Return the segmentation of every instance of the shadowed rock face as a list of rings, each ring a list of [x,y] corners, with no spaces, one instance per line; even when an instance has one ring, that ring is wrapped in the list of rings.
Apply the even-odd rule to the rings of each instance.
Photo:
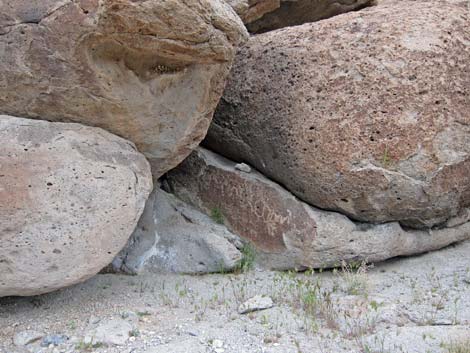
[[[68,286],[90,278],[107,265],[126,243],[136,225],[152,187],[150,167],[144,156],[138,152],[132,143],[98,128],[87,127],[79,124],[53,123],[37,120],[23,119],[0,115],[0,242],[0,296],[20,295],[24,296],[40,294]]]
[[[280,0],[227,0],[227,2],[236,12],[240,17],[245,24],[248,24],[255,21],[260,19],[267,13],[277,10],[280,6]]]
[[[469,12],[463,6],[431,2],[398,2],[343,15],[332,19],[253,36],[239,54],[206,142],[210,148],[234,160],[250,163],[270,178],[279,182],[303,200],[320,208],[339,211],[357,220],[372,222],[398,221],[410,227],[428,227],[444,223],[470,204],[470,73],[468,69],[470,28]]]
[[[317,21],[347,12],[361,9],[367,6],[374,4],[375,0],[226,0],[241,18],[251,33],[262,33],[286,27],[294,26]]]
[[[458,241],[470,238],[470,220],[468,209],[466,216],[447,224],[447,228],[426,230],[406,230],[396,222],[376,225],[354,222],[340,213],[324,211],[310,206],[299,200],[283,188],[247,166],[241,167],[235,163],[205,149],[197,148],[183,163],[167,174],[167,182],[171,191],[184,200],[192,204],[208,214],[217,209],[226,226],[234,233],[253,244],[257,251],[257,259],[263,266],[273,269],[283,269],[327,268],[337,266],[343,261],[365,261],[376,262],[398,256],[415,254],[437,249]]]
[[[58,121],[76,122],[101,127],[132,141],[150,160],[156,177],[178,164],[204,137],[220,95],[237,46],[246,36],[246,31],[240,20],[228,5],[219,0],[172,0],[168,1],[92,0],[49,0],[43,1],[8,0],[0,2],[0,113]]]
[[[110,272],[124,272],[130,274],[138,274],[145,271],[169,272],[199,274],[226,271],[230,271],[236,268],[242,257],[237,248],[243,246],[238,237],[230,232],[222,225],[217,223],[212,219],[157,187],[148,199],[144,212],[138,223],[137,227],[127,244],[106,270]]]
[[[347,12],[357,10],[373,4],[375,0],[229,0],[228,2],[240,16],[250,32],[255,33],[261,33],[287,27],[299,25],[324,19]]]

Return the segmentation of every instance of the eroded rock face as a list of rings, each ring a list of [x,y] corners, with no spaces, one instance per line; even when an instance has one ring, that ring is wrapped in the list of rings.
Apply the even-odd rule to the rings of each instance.
[[[53,0],[41,1],[7,0],[0,2],[0,113],[26,117],[80,123],[104,128],[134,142],[149,159],[156,177],[178,164],[204,137],[219,99],[237,46],[246,37],[246,29],[231,8],[221,0],[133,0]]]
[[[255,33],[261,33],[286,27],[295,26],[324,19],[344,13],[360,9],[373,4],[375,0],[280,0],[277,8],[266,12],[263,16],[254,17],[245,22],[250,32]]]
[[[301,267],[309,262],[310,255],[313,250],[312,246],[316,232],[316,223],[310,218],[306,207],[293,196],[259,174],[254,172],[247,173],[235,169],[235,164],[203,148],[198,148],[179,166],[167,174],[171,191],[181,199],[197,207],[209,215],[214,212],[218,213],[226,226],[236,234],[255,245],[259,252],[258,258],[268,267],[280,269],[286,269]]]
[[[253,169],[248,173],[237,168],[237,164],[205,149],[199,147],[179,166],[168,174],[168,182],[172,191],[179,197],[210,215],[217,208],[226,226],[233,232],[254,245],[258,253],[256,259],[261,265],[273,269],[282,269],[328,268],[340,265],[344,261],[365,261],[375,262],[398,256],[416,254],[438,249],[455,242],[470,238],[470,229],[469,214],[458,222],[447,224],[447,228],[427,230],[405,230],[396,222],[374,225],[352,221],[340,213],[323,211],[310,206],[299,200],[282,187],[266,178]]]
[[[14,295],[24,296],[44,293],[80,282],[94,275],[110,262],[126,243],[136,225],[152,187],[152,179],[149,164],[132,143],[102,130],[77,124],[56,123],[5,116],[0,116],[0,235],[0,297]]]
[[[320,208],[339,211],[357,220],[375,222],[397,221],[410,227],[429,227],[444,223],[470,204],[470,75],[468,65],[470,54],[470,16],[465,7],[444,2],[403,2],[373,7],[331,19],[254,36],[240,52],[206,141],[206,146],[234,160],[248,162],[270,178],[279,182],[303,200]]]

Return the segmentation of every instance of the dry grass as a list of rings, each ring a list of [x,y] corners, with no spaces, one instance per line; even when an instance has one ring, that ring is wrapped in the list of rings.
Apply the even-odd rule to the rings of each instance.
[[[448,353],[470,353],[470,339],[467,339],[463,341],[452,342],[446,345],[445,346],[445,352]]]

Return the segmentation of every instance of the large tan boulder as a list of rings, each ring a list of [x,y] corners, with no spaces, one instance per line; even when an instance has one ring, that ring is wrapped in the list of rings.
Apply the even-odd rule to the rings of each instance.
[[[300,25],[306,23],[318,21],[351,11],[358,10],[375,3],[375,0],[278,0],[279,4],[276,8],[270,11],[266,11],[262,16],[256,16],[248,17],[245,21],[250,32],[255,33],[261,33],[286,27]],[[252,13],[259,12],[258,8],[254,6],[250,9]]]
[[[246,161],[305,201],[320,208],[339,211],[357,220],[372,222],[398,221],[410,227],[429,227],[444,223],[470,204],[470,72],[468,68],[470,57],[470,14],[465,7],[443,2],[407,2],[403,1],[370,8],[331,19],[254,36],[239,54],[206,142],[210,148],[237,161]]]
[[[39,1],[5,0],[0,2],[0,113],[56,121],[76,122],[101,127],[132,141],[149,159],[156,177],[178,164],[204,137],[221,94],[237,45],[246,38],[246,30],[241,20],[223,0],[80,0],[76,1],[56,0]]]
[[[336,212],[329,212],[312,207],[301,201],[279,185],[271,181],[246,164],[237,164],[203,148],[197,148],[183,163],[169,173],[166,178],[170,190],[179,197],[197,207],[209,215],[215,215],[233,232],[252,244],[257,252],[256,260],[262,265],[272,269],[282,269],[328,268],[341,265],[342,261],[352,262],[365,260],[375,262],[398,256],[415,254],[437,249],[458,241],[470,239],[470,211],[463,219],[447,224],[443,229],[427,230],[417,230],[405,229],[396,222],[377,225],[351,221],[348,217]]]
[[[100,129],[76,124],[56,123],[5,116],[0,116],[0,228],[0,297],[15,295],[24,296],[44,293],[80,282],[94,275],[107,265],[122,248],[133,231],[142,212],[147,198],[152,188],[152,178],[149,164],[130,142]]]

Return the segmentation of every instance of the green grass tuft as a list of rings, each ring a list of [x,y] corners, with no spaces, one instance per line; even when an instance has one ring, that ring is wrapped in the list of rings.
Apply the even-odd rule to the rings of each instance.
[[[222,212],[220,208],[216,207],[215,207],[211,209],[211,213],[210,216],[213,221],[218,224],[224,224],[224,217]]]
[[[252,269],[254,266],[255,261],[256,257],[256,252],[254,248],[251,244],[247,243],[248,244],[245,244],[241,250],[242,255],[242,259],[240,261],[236,270],[236,272],[246,272]]]

